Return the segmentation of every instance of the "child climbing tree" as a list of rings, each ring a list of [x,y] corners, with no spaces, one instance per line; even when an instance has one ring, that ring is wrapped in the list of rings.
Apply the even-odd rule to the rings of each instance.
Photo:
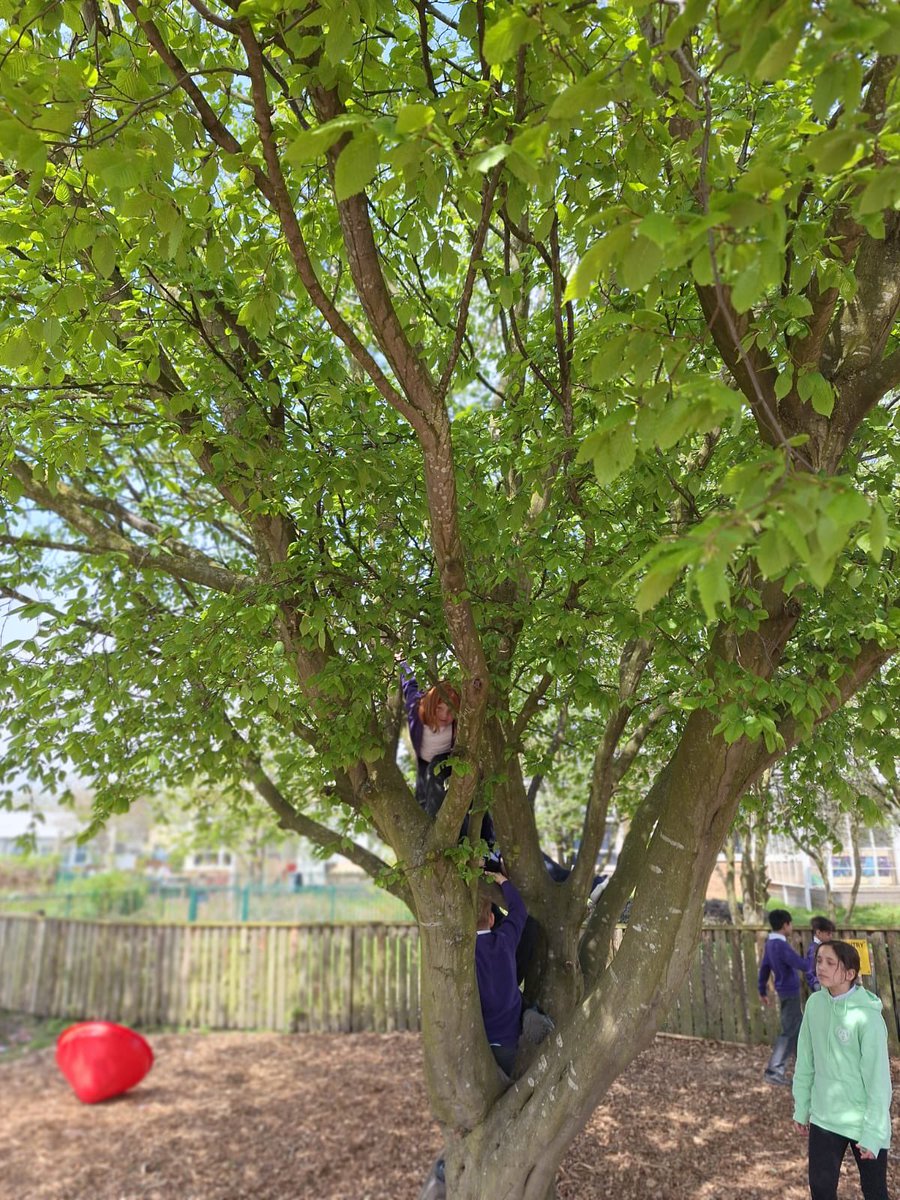
[[[0,451],[3,457],[2,593],[27,630],[3,648],[3,775],[55,786],[71,768],[95,785],[97,823],[147,787],[203,780],[259,792],[283,826],[344,851],[405,899],[420,922],[424,1040],[430,1103],[444,1133],[449,1196],[545,1200],[566,1147],[616,1077],[651,1038],[691,963],[707,879],[742,795],[783,754],[841,755],[821,729],[844,706],[849,737],[877,742],[880,711],[896,712],[898,609],[895,503],[900,272],[897,61],[900,13],[891,3],[744,1],[609,4],[332,0],[303,7],[275,0],[0,2]],[[508,872],[546,935],[538,997],[558,1029],[518,1081],[504,1092],[484,1035],[474,969],[476,846],[457,840],[464,815],[489,805]],[[402,711],[394,666],[414,628],[416,655],[459,685],[452,773],[435,819],[419,808],[396,754]],[[572,756],[588,762],[578,860],[563,883],[541,861],[532,805],[534,780]],[[614,875],[586,922],[586,904],[609,811],[627,793],[632,820]],[[388,863],[352,839],[366,826],[392,849]],[[630,897],[629,921],[611,958],[612,927]]]

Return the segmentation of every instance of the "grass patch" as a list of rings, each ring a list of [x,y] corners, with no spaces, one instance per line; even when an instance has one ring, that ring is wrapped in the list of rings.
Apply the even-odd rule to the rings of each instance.
[[[57,1018],[41,1018],[29,1014],[0,1010],[0,1064],[22,1056],[27,1053],[54,1045],[59,1033],[74,1022],[72,1020]]]
[[[848,922],[845,909],[837,907],[834,919],[839,929],[843,927],[856,928],[900,928],[900,906],[874,903],[856,905]],[[782,900],[770,898],[767,906],[767,910],[787,907],[791,913],[795,927],[807,927],[812,916],[817,915],[826,915],[823,909],[809,910],[796,905],[786,906]]]

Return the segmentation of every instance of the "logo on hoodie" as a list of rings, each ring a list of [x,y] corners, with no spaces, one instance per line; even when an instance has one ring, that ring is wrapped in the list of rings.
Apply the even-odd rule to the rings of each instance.
[[[846,1045],[850,1040],[851,1035],[850,1030],[843,1026],[839,1026],[836,1031],[835,1036],[840,1043]]]

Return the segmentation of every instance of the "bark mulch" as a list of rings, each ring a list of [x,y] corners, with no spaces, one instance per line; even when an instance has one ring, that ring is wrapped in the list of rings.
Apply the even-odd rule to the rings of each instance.
[[[161,1035],[150,1036],[157,1060],[148,1078],[130,1094],[99,1106],[81,1106],[57,1072],[51,1047],[0,1062],[0,1200],[414,1200],[439,1145],[438,1131],[429,1116],[418,1035]],[[616,1083],[561,1166],[560,1200],[805,1200],[805,1142],[791,1129],[790,1089],[774,1089],[761,1082],[767,1050],[661,1037]],[[841,1185],[840,1200],[855,1200],[860,1194],[852,1160]]]

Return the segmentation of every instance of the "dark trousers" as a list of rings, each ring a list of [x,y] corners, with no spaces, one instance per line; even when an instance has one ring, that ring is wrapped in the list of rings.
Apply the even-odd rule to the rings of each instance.
[[[419,804],[430,817],[434,818],[442,805],[451,771],[451,767],[448,761],[450,753],[437,755],[430,763],[417,757],[417,773],[415,797]]]
[[[417,772],[415,797],[420,806],[433,820],[443,804],[452,769],[450,752],[438,755],[429,763],[417,757]],[[490,847],[494,847],[496,840],[490,813],[484,812],[482,816],[481,837]],[[467,814],[463,821],[460,834],[461,838],[468,835],[469,815]]]
[[[793,996],[779,997],[781,1024],[781,1031],[774,1043],[771,1055],[764,1074],[768,1079],[783,1082],[787,1066],[791,1058],[796,1058],[798,1037],[802,1019],[802,1015],[799,995]]]
[[[889,1200],[886,1181],[887,1159],[887,1150],[883,1148],[875,1159],[862,1159],[856,1145],[848,1137],[825,1130],[814,1124],[809,1124],[809,1186],[812,1200],[837,1200],[837,1189],[839,1176],[846,1149],[850,1145],[858,1168],[864,1200]]]
[[[517,1044],[507,1045],[491,1044],[490,1048],[497,1064],[506,1075],[511,1078],[515,1062],[517,1051]]]

